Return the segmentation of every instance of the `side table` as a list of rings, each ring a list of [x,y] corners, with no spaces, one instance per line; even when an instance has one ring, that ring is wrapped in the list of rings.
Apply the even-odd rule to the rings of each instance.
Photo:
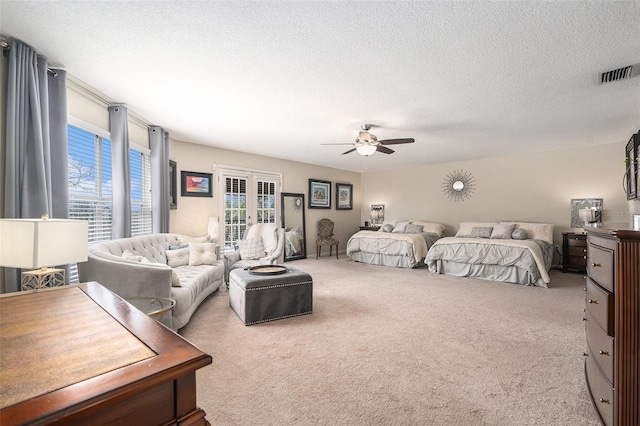
[[[579,272],[585,272],[587,264],[587,238],[586,234],[580,234],[568,232],[562,234],[563,236],[563,272],[567,272],[569,270],[573,270]]]
[[[359,230],[361,230],[378,231],[380,228],[380,226],[361,226],[360,225]]]
[[[135,297],[125,297],[126,301],[147,315],[159,321],[161,321],[164,314],[174,308],[176,303],[175,299],[165,298]]]

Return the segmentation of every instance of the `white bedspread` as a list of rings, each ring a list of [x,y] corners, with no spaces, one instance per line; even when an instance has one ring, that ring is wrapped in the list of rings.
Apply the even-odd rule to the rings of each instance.
[[[376,240],[378,244],[386,245],[387,247],[394,241],[402,241],[407,242],[413,245],[413,252],[416,263],[420,261],[426,256],[428,249],[427,244],[424,237],[420,234],[394,233],[362,230],[358,232],[351,237],[347,245],[347,254],[350,255],[350,247],[353,246],[352,241],[361,239],[370,240]],[[385,250],[380,251],[376,249],[376,252],[384,253]],[[387,254],[400,254],[390,252]]]
[[[436,259],[439,253],[437,246],[444,245],[460,245],[466,244],[491,245],[513,247],[527,249],[531,254],[541,277],[546,284],[551,281],[548,273],[548,269],[545,265],[543,252],[539,245],[534,240],[518,240],[496,239],[475,238],[453,237],[448,237],[437,240],[432,246],[427,260]],[[470,260],[468,263],[498,264],[497,262],[489,261],[482,259],[483,254],[478,253],[477,257],[479,261]]]

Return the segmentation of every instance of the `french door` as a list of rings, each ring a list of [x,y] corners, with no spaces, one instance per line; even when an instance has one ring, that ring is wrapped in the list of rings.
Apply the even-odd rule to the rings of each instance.
[[[279,204],[281,184],[281,175],[262,172],[229,169],[221,168],[219,172],[219,194],[223,195],[220,199],[221,206],[218,211],[222,212],[223,223],[224,251],[231,251],[237,249],[237,241],[242,238],[247,227],[257,223],[277,223],[280,210]]]

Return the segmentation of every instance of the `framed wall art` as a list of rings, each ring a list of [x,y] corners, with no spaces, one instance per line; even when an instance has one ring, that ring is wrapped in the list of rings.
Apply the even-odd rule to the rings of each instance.
[[[331,209],[331,182],[321,180],[309,179],[309,208],[322,208]]]
[[[582,198],[580,199],[571,199],[571,228],[580,228],[587,224],[601,223],[602,219],[603,199],[599,198]]]
[[[177,209],[177,164],[175,161],[169,160],[169,193],[170,209]]]
[[[353,193],[352,195],[353,188],[353,184],[336,183],[336,210],[349,210],[353,209]]]
[[[198,197],[212,197],[212,173],[202,173],[187,171],[181,171],[181,196]]]

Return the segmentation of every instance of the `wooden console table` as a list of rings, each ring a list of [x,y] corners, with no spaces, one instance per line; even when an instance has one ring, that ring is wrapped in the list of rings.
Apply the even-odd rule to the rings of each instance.
[[[0,425],[26,424],[134,424],[157,425],[161,424],[208,425],[204,411],[196,406],[196,371],[212,362],[211,357],[97,283],[91,282],[84,284],[0,295]]]

